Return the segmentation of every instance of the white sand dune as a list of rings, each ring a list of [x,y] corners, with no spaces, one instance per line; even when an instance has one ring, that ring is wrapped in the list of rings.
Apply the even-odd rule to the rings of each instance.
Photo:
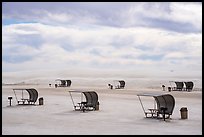
[[[152,87],[146,88],[134,87],[117,90],[115,89],[111,90],[106,86],[95,86],[91,87],[87,86],[78,86],[73,84],[73,86],[66,88],[60,88],[48,87],[48,85],[24,85],[2,86],[2,134],[5,135],[202,135],[202,91],[183,92],[175,91],[170,92],[162,91],[161,87],[156,88]],[[174,95],[176,103],[173,114],[170,119],[163,121],[163,119],[153,119],[145,118],[143,111],[138,98],[136,94],[144,92],[159,93],[168,93]],[[99,96],[99,101],[100,103],[98,111],[90,111],[86,112],[74,111],[72,102],[68,91],[72,89],[87,90],[93,90],[97,92]],[[37,101],[35,106],[27,105],[24,106],[16,104],[15,97],[12,88],[36,88],[39,93],[39,97],[43,97],[44,101],[44,105],[38,105]],[[188,111],[188,119],[181,119],[180,112],[180,107],[187,107]],[[146,98],[143,102],[152,105],[153,101],[152,98]],[[12,106],[9,106],[8,96],[13,96]]]

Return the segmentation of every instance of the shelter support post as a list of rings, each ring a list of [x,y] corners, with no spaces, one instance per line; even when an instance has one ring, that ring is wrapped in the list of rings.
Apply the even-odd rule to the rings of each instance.
[[[162,107],[160,108],[163,113],[163,115],[162,113],[163,117],[163,118],[165,122],[165,111],[168,109],[164,107]]]

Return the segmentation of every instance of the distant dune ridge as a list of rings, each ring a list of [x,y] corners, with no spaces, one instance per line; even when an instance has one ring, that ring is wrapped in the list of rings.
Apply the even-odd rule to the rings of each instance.
[[[55,84],[55,80],[59,78],[60,79],[68,79],[72,80],[72,85],[76,85],[81,86],[79,85],[94,86],[104,86],[109,83],[113,82],[113,80],[118,80],[122,79],[126,81],[127,83],[127,87],[157,87],[163,85],[167,87],[171,84],[168,82],[173,80],[183,81],[193,81],[195,84],[195,89],[201,89],[202,87],[202,75],[197,75],[199,74],[192,75],[195,73],[183,74],[183,72],[175,73],[175,74],[170,72],[166,73],[161,71],[162,72],[158,74],[156,73],[152,73],[144,71],[122,70],[111,70],[103,69],[105,70],[89,69],[80,69],[82,70],[76,69],[77,70],[71,69],[64,69],[62,70],[44,70],[38,71],[6,72],[2,72],[2,84],[34,84],[46,85],[51,84]]]

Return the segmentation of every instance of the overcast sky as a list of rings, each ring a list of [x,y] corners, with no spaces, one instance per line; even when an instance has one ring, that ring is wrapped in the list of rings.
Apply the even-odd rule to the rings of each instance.
[[[2,6],[2,72],[32,71],[45,70],[57,70],[71,68],[78,70],[93,68],[97,70],[133,70],[147,72],[153,72],[151,73],[182,71],[191,74],[202,75],[202,3],[189,3],[175,2],[169,3],[165,2],[161,3],[141,3],[137,2],[133,3],[95,2],[97,3],[87,2],[86,3],[80,2],[44,2],[14,2],[4,2]]]

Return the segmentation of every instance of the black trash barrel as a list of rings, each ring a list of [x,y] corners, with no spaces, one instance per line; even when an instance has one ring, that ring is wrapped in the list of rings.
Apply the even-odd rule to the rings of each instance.
[[[186,107],[182,107],[180,110],[181,115],[181,119],[187,119],[188,117],[188,111]]]
[[[97,102],[95,110],[99,110],[99,102]]]
[[[171,92],[171,87],[168,87],[168,91]]]
[[[39,105],[43,105],[43,97],[42,97],[40,98],[39,99]]]

